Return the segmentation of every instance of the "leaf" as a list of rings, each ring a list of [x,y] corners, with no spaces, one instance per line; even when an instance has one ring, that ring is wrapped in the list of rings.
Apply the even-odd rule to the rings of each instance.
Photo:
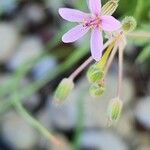
[[[142,63],[148,59],[150,59],[150,44],[144,48],[142,52],[141,52],[137,58],[137,60],[136,61],[140,63]]]

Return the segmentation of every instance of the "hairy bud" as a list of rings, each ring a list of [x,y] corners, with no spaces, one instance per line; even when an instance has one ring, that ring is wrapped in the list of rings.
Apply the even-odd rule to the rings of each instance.
[[[126,17],[122,20],[122,27],[125,32],[131,32],[132,31],[136,28],[137,24],[137,23],[134,17],[130,16]]]
[[[54,99],[57,101],[63,102],[68,96],[73,89],[74,88],[74,84],[72,80],[73,79],[65,78],[60,82],[60,83],[57,88],[55,92]]]
[[[89,91],[91,96],[94,97],[98,97],[102,95],[105,91],[105,87],[102,85],[98,84],[94,83],[96,84],[92,84],[90,87]]]
[[[118,0],[111,0],[107,2],[102,8],[102,15],[112,15],[116,10],[118,6]]]
[[[117,121],[119,119],[122,109],[122,105],[123,105],[122,101],[118,98],[114,98],[116,99],[112,99],[109,104],[108,108],[108,112],[109,120],[112,121]]]
[[[103,79],[104,73],[104,68],[102,67],[97,67],[95,63],[94,65],[90,66],[90,67],[87,72],[87,76],[88,80],[90,83],[94,83],[98,82]]]

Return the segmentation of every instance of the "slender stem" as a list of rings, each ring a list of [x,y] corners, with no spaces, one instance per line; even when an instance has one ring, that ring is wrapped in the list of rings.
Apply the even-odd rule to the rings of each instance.
[[[110,67],[115,55],[117,51],[118,45],[116,44],[113,49],[111,54],[109,58],[105,69],[104,77],[104,79]]]
[[[12,99],[13,105],[17,111],[23,118],[27,120],[28,124],[29,123],[36,129],[44,136],[48,139],[52,141],[55,144],[60,144],[60,143],[47,129],[39,122],[27,112],[27,111],[22,105],[21,100],[20,102],[18,94],[17,92],[18,88],[17,81],[15,85],[14,83],[13,96],[12,95],[13,99],[13,101]]]
[[[75,77],[83,70],[93,61],[93,58],[91,57],[89,57],[86,61],[77,68],[69,77],[69,79],[70,77],[73,81]]]
[[[150,39],[150,33],[148,32],[134,32],[130,33],[127,33],[127,36],[133,38],[146,38]]]
[[[69,77],[69,79],[70,77],[73,81],[75,77],[80,73],[92,62],[93,58],[91,57],[89,57],[86,61],[77,68]],[[109,40],[104,44],[103,49],[103,50],[107,48],[114,40],[115,39],[111,39]]]
[[[119,68],[118,79],[118,83],[117,96],[120,97],[122,93],[121,94],[122,90],[122,86],[123,74],[123,49],[120,45],[119,48],[119,60],[118,64]]]
[[[135,17],[138,22],[140,22],[142,16],[142,12],[144,8],[145,4],[144,6],[143,0],[137,0],[137,2],[135,12],[133,16]]]
[[[46,129],[43,125],[30,115],[27,111],[22,105],[20,101],[16,101],[14,104],[15,107],[19,114],[26,119],[28,123],[29,123],[36,129],[40,132],[41,132],[42,135],[46,137],[46,138],[51,140],[54,144],[60,144],[58,140]]]

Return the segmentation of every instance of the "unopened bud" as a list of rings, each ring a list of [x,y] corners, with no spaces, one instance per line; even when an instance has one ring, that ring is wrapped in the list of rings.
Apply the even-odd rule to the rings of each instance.
[[[103,79],[104,73],[104,68],[102,67],[97,67],[95,64],[91,66],[90,67],[87,72],[87,76],[88,80],[90,83],[94,83],[98,82]]]
[[[123,105],[122,101],[118,98],[114,98],[116,99],[112,99],[109,104],[108,109],[109,122],[110,121],[117,121],[119,119],[122,109],[122,105]]]
[[[54,99],[57,101],[63,102],[68,96],[70,94],[74,87],[74,83],[73,83],[72,79],[66,78],[64,78],[60,83],[57,88],[55,92]]]
[[[89,91],[91,96],[93,97],[97,97],[101,96],[104,92],[105,91],[105,87],[99,84],[95,84],[97,83],[94,84],[93,83],[90,87]]]
[[[130,16],[126,17],[122,20],[122,27],[125,32],[131,32],[132,31],[136,28],[137,24],[137,23],[134,17]]]
[[[118,0],[112,0],[108,1],[102,8],[102,12],[101,10],[102,14],[103,15],[112,15],[116,10],[118,6]]]

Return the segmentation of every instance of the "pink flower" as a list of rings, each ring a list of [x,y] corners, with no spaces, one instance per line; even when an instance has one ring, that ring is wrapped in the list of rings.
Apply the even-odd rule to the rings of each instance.
[[[115,31],[121,27],[121,23],[113,17],[111,16],[101,15],[101,0],[89,0],[89,8],[91,12],[91,14],[85,13],[81,11],[73,9],[65,8],[60,8],[59,11],[60,16],[66,20],[72,22],[76,22],[80,24],[76,26],[63,35],[62,40],[65,43],[69,43],[73,42],[77,40],[87,33],[90,30],[88,29],[92,29],[91,38],[91,53],[93,58],[97,61],[99,61],[102,55],[103,45],[102,29],[103,30],[109,32]]]

